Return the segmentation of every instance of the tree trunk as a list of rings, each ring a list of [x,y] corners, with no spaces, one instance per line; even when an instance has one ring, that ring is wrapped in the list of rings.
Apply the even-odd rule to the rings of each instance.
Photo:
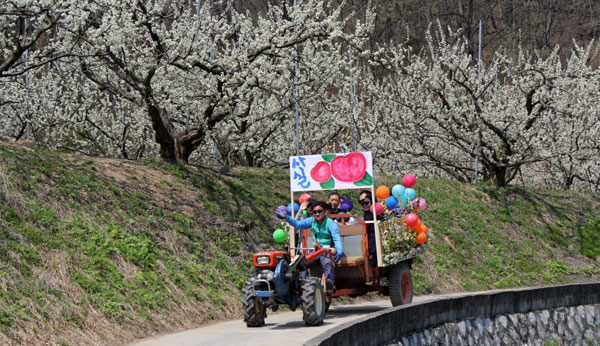
[[[160,155],[163,160],[173,163],[177,162],[175,146],[175,139],[173,133],[172,127],[163,110],[147,102],[146,105],[155,135],[155,140],[160,146]]]
[[[502,186],[500,187],[506,186],[507,182],[506,180],[507,168],[505,167],[499,167],[497,166],[492,168],[491,173],[492,173],[491,178],[493,183],[498,186]]]
[[[188,163],[189,158],[191,154],[201,143],[205,137],[205,132],[202,128],[198,127],[198,128],[189,129],[179,134],[175,137],[175,158],[177,162],[184,163]]]
[[[202,126],[197,127],[185,130],[176,134],[168,117],[162,109],[147,102],[147,107],[154,131],[156,141],[160,146],[160,155],[163,160],[173,163],[187,163],[191,154],[202,142],[206,136],[206,132]],[[212,111],[213,107],[208,107]]]

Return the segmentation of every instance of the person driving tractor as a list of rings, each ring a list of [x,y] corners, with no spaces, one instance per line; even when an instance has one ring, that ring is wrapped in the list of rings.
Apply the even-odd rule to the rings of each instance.
[[[283,218],[293,227],[300,229],[311,229],[312,235],[315,242],[321,244],[335,247],[336,251],[334,260],[337,264],[343,253],[342,242],[338,227],[335,221],[325,215],[325,211],[328,205],[323,201],[319,201],[313,204],[312,216],[300,221],[296,220],[289,215],[276,211],[278,217]],[[320,256],[319,260],[326,278],[327,289],[335,290],[335,281],[334,266],[329,256]]]

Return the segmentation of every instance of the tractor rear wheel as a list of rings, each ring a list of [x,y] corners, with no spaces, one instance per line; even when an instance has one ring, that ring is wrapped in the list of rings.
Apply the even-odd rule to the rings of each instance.
[[[303,318],[306,325],[313,326],[323,325],[326,309],[326,302],[323,287],[318,278],[312,278],[302,283],[302,294],[301,298],[302,302]]]
[[[392,269],[389,278],[389,293],[392,305],[397,306],[411,303],[413,299],[413,287],[412,276],[409,267],[406,263],[397,263]]]
[[[247,281],[243,290],[243,304],[242,308],[244,317],[244,321],[248,327],[259,327],[265,325],[266,308],[262,302],[258,298],[254,293],[252,281]]]

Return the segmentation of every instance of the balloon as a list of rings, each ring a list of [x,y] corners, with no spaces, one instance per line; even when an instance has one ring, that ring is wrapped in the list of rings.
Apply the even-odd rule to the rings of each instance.
[[[416,192],[415,190],[411,188],[407,188],[405,192],[406,193],[406,197],[410,200],[414,200],[412,199],[416,198]]]
[[[426,233],[422,232],[420,233],[418,233],[418,235],[416,237],[417,244],[424,244],[426,242],[427,238],[427,237]]]
[[[299,199],[299,203],[301,204],[308,199],[312,197],[311,195],[307,193],[304,193],[300,195]]]
[[[425,198],[421,197],[418,197],[411,202],[412,209],[417,211],[424,210],[426,207],[426,202]]]
[[[402,179],[402,181],[403,185],[407,188],[411,188],[415,185],[416,181],[416,178],[411,174],[406,174]]]
[[[281,206],[277,207],[275,212],[276,216],[280,219],[284,219],[287,213],[288,213],[288,209],[284,206]]]
[[[405,218],[406,224],[410,227],[414,227],[417,223],[419,220],[418,215],[414,213],[410,213],[405,216]]]
[[[416,231],[417,233],[421,226],[421,224],[420,220],[417,220],[417,223],[411,227],[408,227],[411,229],[415,231],[415,233]]]
[[[390,191],[388,187],[384,185],[380,185],[376,190],[376,194],[377,198],[381,200],[385,200],[390,194]]]
[[[344,199],[340,204],[340,210],[343,212],[348,212],[352,210],[353,208],[353,203],[352,201],[348,199]]]
[[[385,201],[386,208],[389,209],[393,209],[397,207],[398,203],[398,202],[397,198],[393,196],[389,196]]]
[[[292,203],[289,203],[287,207],[287,211],[288,215],[292,215]],[[296,213],[298,212],[300,207],[299,204],[295,203],[293,204],[294,208],[294,213]]]
[[[383,212],[383,205],[381,203],[377,202],[376,202],[374,206],[375,210],[375,214],[377,215],[381,215]]]
[[[276,229],[273,233],[273,237],[276,242],[282,242],[285,240],[286,236],[286,234],[284,230],[282,229]]]
[[[405,191],[405,187],[403,185],[397,184],[398,185],[394,185],[392,189],[392,195],[396,197],[397,199],[401,200],[401,196],[404,195]]]
[[[426,225],[421,223],[420,228],[421,229],[417,232],[422,233],[428,234],[427,233],[428,229]]]
[[[406,194],[406,191],[401,197],[400,201],[401,201],[404,207],[408,207],[409,205],[410,200]]]

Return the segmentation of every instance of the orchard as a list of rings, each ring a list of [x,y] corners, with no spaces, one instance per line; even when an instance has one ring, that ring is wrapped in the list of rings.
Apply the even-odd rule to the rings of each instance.
[[[228,1],[165,0],[125,2],[110,0],[88,1],[15,1],[1,4],[0,113],[2,123],[0,139],[11,142],[29,138],[41,147],[101,156],[134,159],[154,155],[170,162],[259,166],[282,166],[295,154],[298,139],[301,153],[372,151],[377,171],[410,171],[421,176],[454,178],[463,181],[490,181],[500,186],[512,184],[546,188],[596,190],[600,189],[600,73],[596,64],[600,47],[593,41],[584,44],[573,41],[569,58],[560,58],[559,47],[545,54],[519,49],[515,55],[498,48],[479,68],[463,34],[433,22],[425,38],[426,48],[416,51],[407,42],[368,45],[377,15],[371,9],[349,16],[326,0],[307,0],[272,4],[263,14],[239,11]],[[327,166],[314,173],[327,177]],[[300,117],[296,128],[296,108]]]

